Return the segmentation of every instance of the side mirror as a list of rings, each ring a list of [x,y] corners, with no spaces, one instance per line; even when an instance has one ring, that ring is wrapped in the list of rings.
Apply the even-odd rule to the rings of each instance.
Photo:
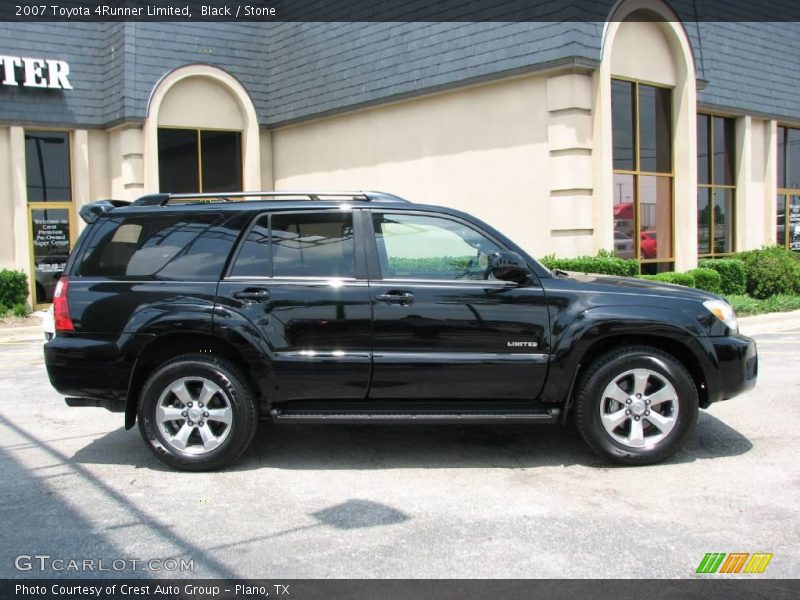
[[[521,284],[528,280],[531,273],[529,268],[520,255],[514,252],[508,251],[499,251],[492,254],[489,258],[489,272],[497,279],[503,281],[509,281]]]

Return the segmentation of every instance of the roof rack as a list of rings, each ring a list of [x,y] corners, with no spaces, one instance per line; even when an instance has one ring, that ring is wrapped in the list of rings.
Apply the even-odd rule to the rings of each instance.
[[[228,202],[234,199],[259,201],[260,200],[290,201],[300,199],[308,199],[314,201],[344,198],[361,201],[374,202],[408,203],[409,201],[400,197],[383,192],[371,191],[302,191],[286,190],[288,191],[211,193],[187,193],[175,194],[161,193],[142,196],[131,204],[135,206],[165,206],[174,200],[184,204],[190,203]]]

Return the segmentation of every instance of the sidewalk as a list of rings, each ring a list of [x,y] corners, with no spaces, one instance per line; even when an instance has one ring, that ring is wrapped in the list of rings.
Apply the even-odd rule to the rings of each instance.
[[[738,318],[739,328],[741,333],[748,336],[767,333],[774,333],[791,329],[800,329],[800,310],[795,311],[772,313]]]

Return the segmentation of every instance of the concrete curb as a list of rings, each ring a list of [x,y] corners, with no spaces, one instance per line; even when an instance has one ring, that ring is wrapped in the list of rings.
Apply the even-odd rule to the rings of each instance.
[[[42,325],[34,325],[36,326],[16,327],[0,328],[0,342],[38,340],[44,340],[44,333]]]

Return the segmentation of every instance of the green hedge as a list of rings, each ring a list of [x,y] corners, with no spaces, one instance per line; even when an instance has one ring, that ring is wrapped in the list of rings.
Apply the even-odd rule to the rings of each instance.
[[[698,262],[700,268],[712,269],[719,273],[721,280],[721,293],[727,295],[742,295],[746,293],[746,275],[745,264],[742,260],[735,258],[729,258],[727,259],[702,259]]]
[[[574,272],[635,277],[638,271],[638,264],[636,260],[623,259],[604,253],[594,257],[586,256],[575,258],[555,258],[552,254],[543,258],[539,261],[549,269],[557,269]]]
[[[654,281],[685,286],[688,287],[695,287],[695,277],[690,273],[683,273],[668,271],[670,272],[664,272],[654,275],[639,275],[638,278]]]
[[[735,256],[744,262],[746,277],[746,291],[749,296],[758,299],[765,299],[775,295],[800,294],[800,258],[792,251],[778,246],[774,246],[740,253]]]
[[[722,294],[721,283],[721,277],[720,273],[713,269],[701,267],[688,271],[688,274],[692,275],[694,279],[694,287],[703,290],[718,294]]]
[[[778,295],[765,299],[755,299],[746,295],[732,295],[725,297],[739,317],[744,316],[758,314],[789,311],[796,310],[800,310],[800,296],[794,295]]]
[[[25,304],[28,294],[28,282],[27,275],[23,272],[4,269],[0,271],[0,308],[7,308],[16,306],[20,304]]]

